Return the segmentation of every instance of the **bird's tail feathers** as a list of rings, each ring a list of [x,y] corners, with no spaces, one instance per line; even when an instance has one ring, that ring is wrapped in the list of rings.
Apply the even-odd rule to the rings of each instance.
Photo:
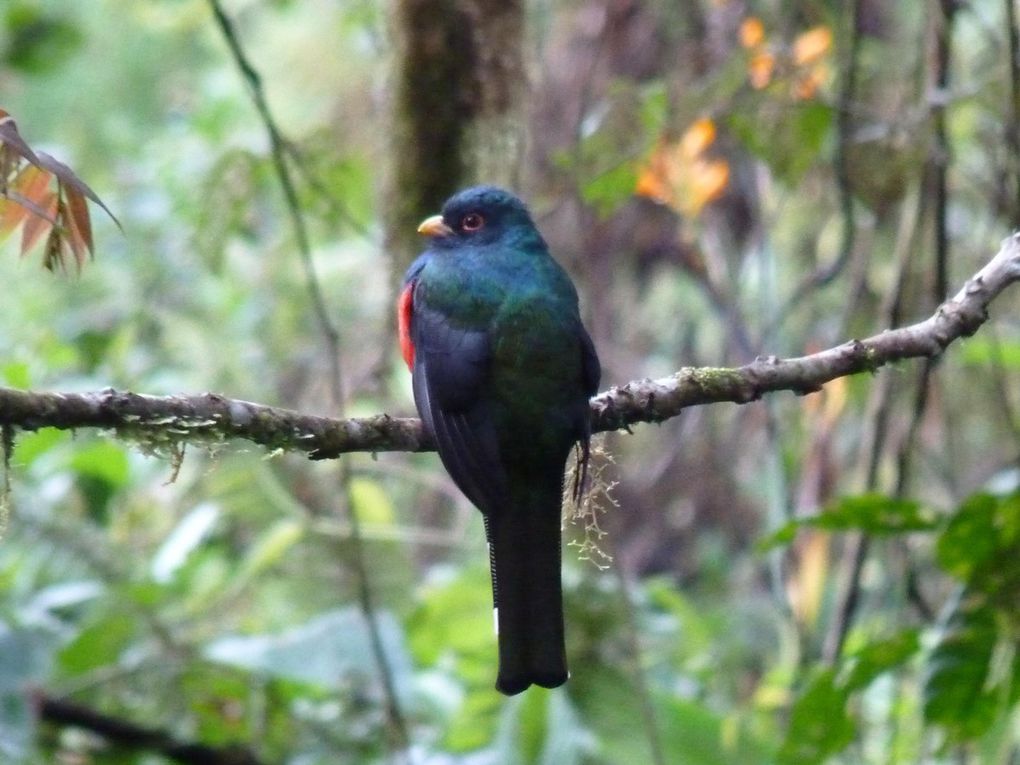
[[[505,512],[486,517],[486,531],[489,545],[499,650],[499,671],[496,688],[507,695],[519,693],[532,684],[550,688],[562,685],[568,678],[565,655],[561,579],[560,518],[562,482],[558,480],[525,484]]]

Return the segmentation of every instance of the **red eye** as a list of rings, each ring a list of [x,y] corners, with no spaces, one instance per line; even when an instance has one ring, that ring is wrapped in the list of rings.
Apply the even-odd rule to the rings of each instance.
[[[477,213],[469,213],[462,218],[461,223],[461,228],[467,232],[472,232],[480,230],[484,225],[485,222],[483,217]]]

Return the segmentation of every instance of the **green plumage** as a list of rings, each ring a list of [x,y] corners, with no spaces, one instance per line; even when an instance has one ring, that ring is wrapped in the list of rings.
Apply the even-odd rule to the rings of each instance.
[[[588,444],[588,400],[598,387],[599,365],[591,341],[580,322],[576,291],[563,269],[553,260],[522,202],[505,191],[483,186],[456,195],[445,205],[441,223],[434,218],[422,225],[433,238],[430,248],[410,267],[405,282],[410,297],[407,333],[413,346],[412,367],[416,404],[453,479],[484,515],[492,560],[494,599],[498,612],[500,671],[496,686],[505,693],[518,693],[533,683],[553,688],[566,680],[560,576],[560,520],[564,465],[574,443]]]

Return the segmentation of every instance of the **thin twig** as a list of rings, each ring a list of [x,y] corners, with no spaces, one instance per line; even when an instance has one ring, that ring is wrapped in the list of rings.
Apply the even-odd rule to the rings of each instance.
[[[330,387],[334,408],[342,413],[345,400],[340,360],[341,356],[340,335],[329,314],[313,259],[309,236],[287,160],[288,144],[283,138],[270,109],[260,77],[246,56],[232,23],[217,0],[209,0],[213,12],[235,60],[247,84],[254,103],[268,133],[274,166],[285,200],[305,274],[306,286],[318,324],[325,340],[330,369]],[[409,737],[396,692],[392,668],[387,657],[370,585],[360,522],[350,500],[350,480],[346,462],[341,460],[338,466],[340,488],[350,523],[353,564],[356,574],[359,604],[367,624],[370,642],[383,687],[390,740],[396,749],[406,755],[409,745]]]
[[[1012,165],[1015,197],[1012,201],[1012,225],[1020,225],[1020,42],[1016,15],[1015,0],[1004,0],[1007,21],[1008,59],[1008,68],[1010,75],[1011,114],[1012,118],[1007,129],[1007,142],[1011,150]]]
[[[295,167],[302,176],[309,189],[315,192],[318,197],[326,201],[330,211],[341,220],[363,239],[369,240],[373,239],[372,233],[367,225],[361,222],[347,207],[344,203],[322,180],[319,176],[309,165],[308,160],[296,144],[291,141],[285,141],[283,145],[284,150],[291,159]]]
[[[0,488],[0,538],[5,537],[10,511],[10,505],[12,492],[10,475],[11,469],[11,459],[14,449],[14,436],[15,430],[10,424],[3,424],[0,428],[0,457],[2,461],[3,479]]]
[[[931,105],[934,134],[935,138],[931,158],[934,173],[933,184],[935,227],[935,240],[934,244],[935,272],[934,294],[936,302],[943,300],[949,291],[949,265],[947,216],[948,208],[948,194],[947,179],[950,160],[950,147],[946,119],[951,71],[953,23],[958,6],[956,0],[939,0],[941,19],[936,22],[935,43],[935,93]]]
[[[825,636],[822,652],[822,660],[829,665],[835,665],[841,655],[847,634],[852,623],[860,597],[860,579],[864,564],[870,551],[870,536],[860,533],[855,533],[848,538],[843,553],[843,574],[838,603],[830,627]]]
[[[331,372],[331,386],[335,405],[340,405],[343,401],[339,354],[339,334],[332,322],[313,263],[309,235],[300,207],[294,182],[286,158],[286,143],[269,107],[260,76],[246,56],[232,22],[223,9],[219,0],[209,0],[214,16],[248,88],[253,101],[269,137],[272,158],[285,200],[305,274],[306,284],[318,322],[327,342]]]
[[[919,371],[913,410],[906,436],[900,445],[897,455],[897,475],[894,496],[900,497],[905,496],[911,476],[912,464],[912,457],[920,426],[928,406],[931,386],[937,360],[926,359]]]

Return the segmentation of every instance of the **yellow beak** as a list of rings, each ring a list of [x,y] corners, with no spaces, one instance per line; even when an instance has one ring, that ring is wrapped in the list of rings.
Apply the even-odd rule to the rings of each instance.
[[[449,235],[453,233],[452,229],[444,223],[441,215],[434,215],[424,220],[417,229],[418,234],[434,237]]]

